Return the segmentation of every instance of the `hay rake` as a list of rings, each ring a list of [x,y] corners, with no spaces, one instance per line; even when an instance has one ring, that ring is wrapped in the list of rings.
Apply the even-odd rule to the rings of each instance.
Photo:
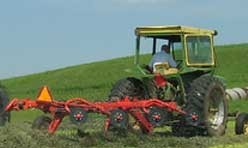
[[[66,101],[58,101],[54,100],[48,87],[44,86],[41,90],[36,100],[32,100],[28,98],[21,99],[15,98],[6,106],[5,111],[9,112],[12,111],[28,110],[33,108],[38,109],[46,113],[50,113],[53,119],[49,122],[48,131],[50,134],[54,133],[62,121],[65,116],[69,116],[70,120],[75,124],[80,125],[87,121],[87,117],[88,113],[97,113],[105,115],[106,119],[104,125],[104,130],[106,131],[113,127],[118,128],[127,129],[129,121],[129,116],[133,117],[139,125],[143,132],[148,133],[152,132],[154,127],[162,125],[166,120],[166,112],[172,112],[179,115],[187,115],[187,113],[178,107],[175,102],[171,101],[164,101],[154,98],[139,100],[136,98],[129,98],[128,96],[118,101],[112,102],[94,102],[88,101],[83,98],[73,98]],[[193,120],[197,120],[197,115],[189,115]]]

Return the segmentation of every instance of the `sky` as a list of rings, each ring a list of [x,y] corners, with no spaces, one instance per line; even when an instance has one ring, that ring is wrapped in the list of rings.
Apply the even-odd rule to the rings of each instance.
[[[185,25],[218,30],[218,35],[215,39],[217,45],[243,43],[248,42],[247,34],[248,18],[247,8],[248,4],[248,0],[147,0],[0,0],[0,79],[3,79],[35,73],[81,64],[127,56],[134,54],[135,42],[134,30],[137,26],[158,25]]]

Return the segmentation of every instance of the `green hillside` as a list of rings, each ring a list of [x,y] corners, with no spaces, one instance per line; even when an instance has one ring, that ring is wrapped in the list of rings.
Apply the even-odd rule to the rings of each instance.
[[[100,100],[102,98],[106,98],[109,91],[113,83],[122,77],[126,76],[125,69],[129,68],[129,67],[133,62],[133,57],[127,57],[123,58],[105,61],[79,65],[56,70],[52,71],[49,71],[37,74],[21,77],[4,80],[2,82],[8,89],[9,92],[12,97],[16,96],[21,97],[35,97],[40,87],[44,85],[48,85],[51,89],[56,99],[64,99],[68,97],[76,97],[83,96],[87,98]]]
[[[217,48],[218,63],[217,74],[222,76],[226,79],[227,83],[227,87],[231,88],[234,87],[241,87],[248,86],[248,44],[236,44],[238,45],[233,45],[219,46],[215,47]]]
[[[90,99],[98,99],[106,98],[111,88],[112,84],[119,79],[126,76],[131,74],[125,71],[133,65],[133,57],[126,57],[105,61],[92,63],[79,65],[51,71],[20,77],[3,80],[2,83],[7,87],[11,97],[35,97],[37,93],[39,88],[43,85],[47,85],[51,88],[55,98],[60,99],[65,99],[68,97],[74,97],[83,96]],[[227,87],[242,86],[248,86],[248,66],[246,65],[248,57],[248,44],[236,44],[238,45],[233,45],[217,46],[218,63],[217,74],[222,76],[226,79]]]

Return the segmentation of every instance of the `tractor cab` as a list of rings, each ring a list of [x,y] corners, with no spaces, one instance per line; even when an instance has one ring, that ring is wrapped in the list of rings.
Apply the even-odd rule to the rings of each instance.
[[[158,71],[165,75],[169,75],[179,73],[186,73],[198,70],[203,71],[208,71],[214,68],[216,63],[214,56],[213,40],[213,36],[218,33],[214,30],[209,30],[197,28],[182,26],[146,26],[144,27],[138,27],[135,29],[136,39],[136,50],[135,63],[139,68],[142,73],[148,75]],[[176,70],[175,68],[171,69],[167,63],[158,63],[158,70],[154,69],[149,71],[146,66],[150,61],[153,55],[161,51],[161,46],[165,44],[168,45],[170,49],[170,53],[174,60],[176,61],[177,65]]]

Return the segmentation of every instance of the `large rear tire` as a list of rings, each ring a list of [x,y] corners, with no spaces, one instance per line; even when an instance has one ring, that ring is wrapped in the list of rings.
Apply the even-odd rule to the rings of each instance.
[[[218,79],[212,76],[208,75],[204,75],[194,80],[191,86],[189,93],[187,97],[187,101],[185,109],[188,115],[185,119],[185,121],[186,125],[190,125],[187,130],[187,131],[193,135],[200,135],[219,136],[224,134],[225,132],[227,121],[228,108],[227,107],[227,101],[225,95],[225,88],[221,81]],[[191,116],[192,114],[196,114],[197,115],[197,119],[196,121],[192,120]]]
[[[8,97],[7,92],[6,92],[4,87],[0,85],[0,126],[4,126],[6,122],[6,121],[10,121],[10,114],[9,112],[5,112],[5,108],[9,101]]]

